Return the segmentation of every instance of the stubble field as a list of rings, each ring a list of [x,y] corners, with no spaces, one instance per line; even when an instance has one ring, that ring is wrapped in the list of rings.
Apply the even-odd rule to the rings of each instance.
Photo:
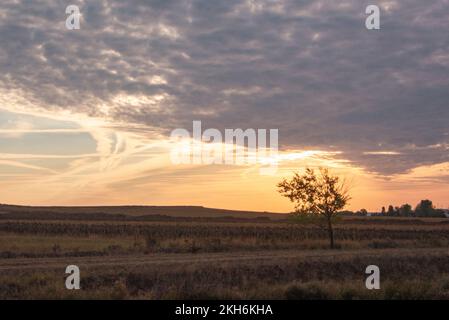
[[[255,299],[449,299],[449,221],[444,219],[388,218],[366,217],[343,218],[335,227],[337,249],[329,250],[326,230],[312,225],[298,225],[284,220],[232,219],[228,221],[212,218],[151,221],[124,221],[52,219],[8,218],[0,219],[0,299]],[[78,265],[81,271],[81,290],[69,290],[65,289],[66,265]],[[368,265],[378,265],[381,272],[381,290],[368,290],[365,286],[365,270]]]

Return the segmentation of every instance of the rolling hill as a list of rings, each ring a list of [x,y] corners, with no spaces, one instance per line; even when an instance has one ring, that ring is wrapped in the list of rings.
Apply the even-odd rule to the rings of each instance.
[[[6,205],[2,204],[0,207],[0,218],[7,219],[23,218],[50,219],[65,219],[78,218],[91,219],[146,220],[152,220],[158,218],[213,218],[220,219],[281,220],[285,218],[285,214],[265,212],[245,211],[208,208],[200,206],[57,206],[28,206]]]

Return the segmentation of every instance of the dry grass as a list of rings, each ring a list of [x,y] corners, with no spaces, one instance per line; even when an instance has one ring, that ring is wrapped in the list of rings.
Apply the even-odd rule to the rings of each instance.
[[[15,268],[2,270],[0,277],[0,298],[65,298],[150,299],[213,299],[217,298],[240,299],[424,299],[449,299],[449,256],[446,250],[417,251],[398,249],[379,250],[376,254],[369,251],[340,251],[336,252],[324,251],[305,252],[298,254],[279,254],[274,258],[253,257],[249,259],[224,259],[226,256],[206,256],[202,259],[189,259],[187,254],[179,261],[178,254],[171,257],[153,256],[153,263],[129,264],[120,264],[116,261],[100,259],[101,266],[81,261],[82,279],[82,290],[76,292],[65,290],[63,286],[64,280],[63,268],[45,269],[38,271],[31,269],[19,271]],[[381,266],[382,290],[372,291],[365,289],[364,284],[365,277],[364,270],[369,263]]]
[[[61,221],[0,220],[0,299],[23,299],[48,298],[165,299],[203,298],[264,299],[449,299],[449,225],[442,219],[369,219],[345,219],[335,228],[339,250],[329,251],[326,231],[312,226],[294,225],[283,222],[244,223],[240,222],[185,222]],[[82,272],[82,290],[74,292],[64,288],[64,264],[80,264]],[[376,264],[381,268],[382,290],[368,291],[364,286],[364,268],[370,264]]]

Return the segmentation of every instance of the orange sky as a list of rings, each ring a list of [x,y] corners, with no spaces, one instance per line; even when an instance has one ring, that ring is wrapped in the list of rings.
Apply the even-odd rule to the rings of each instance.
[[[397,205],[408,203],[415,205],[420,199],[431,198],[439,207],[448,207],[449,201],[447,197],[449,186],[436,179],[449,168],[448,163],[425,167],[419,167],[407,173],[386,177],[367,172],[344,158],[344,154],[322,150],[291,150],[279,151],[277,171],[272,175],[261,175],[258,165],[196,165],[190,164],[176,165],[171,162],[170,155],[173,145],[167,138],[123,131],[104,121],[79,115],[73,115],[68,122],[66,116],[54,114],[11,113],[4,110],[1,116],[10,118],[13,125],[0,131],[0,141],[4,141],[4,147],[0,155],[1,194],[0,201],[4,203],[31,205],[110,205],[133,204],[164,205],[198,205],[220,208],[284,212],[292,210],[292,204],[276,192],[276,184],[284,177],[289,177],[295,169],[301,171],[307,166],[316,167],[321,166],[330,167],[333,172],[346,178],[352,185],[352,200],[348,208],[355,210],[363,208],[374,211],[390,204]]]

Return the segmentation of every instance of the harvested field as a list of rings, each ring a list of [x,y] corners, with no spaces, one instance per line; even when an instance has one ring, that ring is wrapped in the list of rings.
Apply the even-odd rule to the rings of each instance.
[[[0,220],[0,289],[2,299],[69,298],[143,299],[310,299],[449,299],[449,226],[444,219],[411,219],[345,218],[334,228],[338,250],[329,250],[326,231],[315,226],[293,224],[286,221],[244,221],[225,222],[211,218],[200,221],[141,221],[6,219]],[[80,267],[82,290],[70,291],[65,288],[65,266],[74,264]],[[365,267],[375,264],[381,269],[382,286],[380,290],[366,290],[365,285]]]

